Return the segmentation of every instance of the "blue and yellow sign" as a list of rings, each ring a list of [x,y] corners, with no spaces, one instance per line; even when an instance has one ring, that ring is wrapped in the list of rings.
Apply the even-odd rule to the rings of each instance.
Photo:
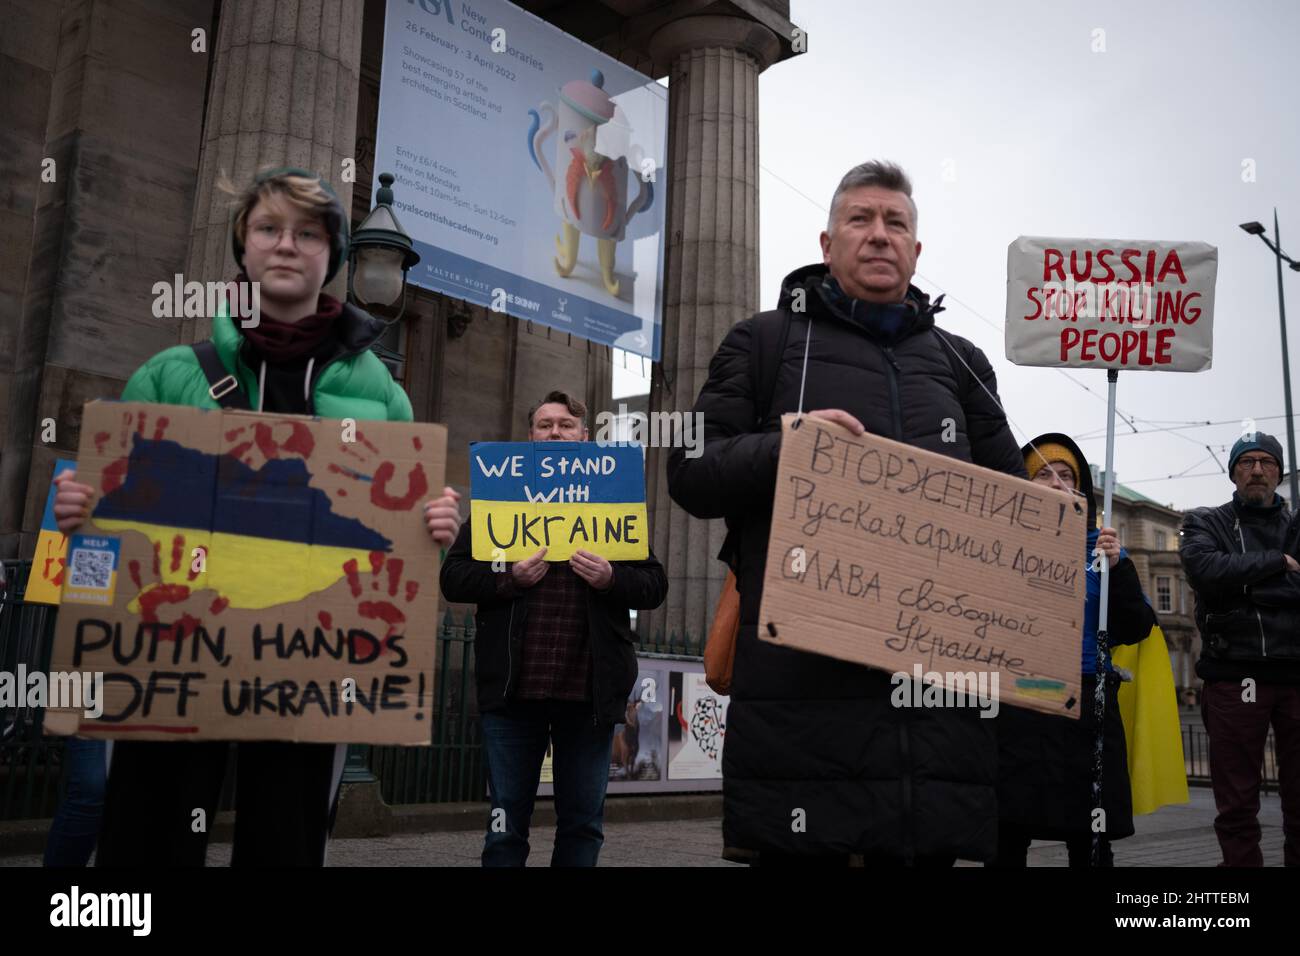
[[[58,529],[54,512],[55,486],[51,481],[30,574],[24,598],[26,602],[59,605],[66,566],[68,540]],[[52,476],[56,477],[63,472],[76,469],[76,460],[57,459]]]
[[[591,442],[477,442],[470,445],[473,555],[475,560],[512,562],[526,559],[546,547],[546,561],[566,561],[579,549],[613,560],[634,560],[648,557],[648,532],[643,451],[636,445],[602,445]]]

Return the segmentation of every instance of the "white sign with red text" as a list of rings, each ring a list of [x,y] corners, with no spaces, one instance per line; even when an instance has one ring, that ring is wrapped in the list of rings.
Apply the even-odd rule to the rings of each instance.
[[[1211,366],[1214,292],[1217,272],[1217,248],[1201,242],[1076,239],[1021,236],[1008,246],[1007,305],[1005,339],[1007,357],[1013,364],[1154,371],[1203,371]]]

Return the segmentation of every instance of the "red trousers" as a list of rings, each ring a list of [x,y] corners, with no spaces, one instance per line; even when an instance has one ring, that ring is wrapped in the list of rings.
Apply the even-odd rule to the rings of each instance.
[[[1258,817],[1265,746],[1270,723],[1274,733],[1283,817],[1285,866],[1300,866],[1300,685],[1256,683],[1254,702],[1242,701],[1244,687],[1237,681],[1206,681],[1202,696],[1202,717],[1210,739],[1210,770],[1217,811],[1215,827],[1225,866],[1263,866]]]

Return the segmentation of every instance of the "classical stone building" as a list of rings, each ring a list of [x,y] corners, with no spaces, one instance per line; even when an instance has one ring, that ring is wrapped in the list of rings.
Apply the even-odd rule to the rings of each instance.
[[[1194,619],[1194,598],[1186,581],[1178,554],[1179,529],[1183,518],[1182,512],[1161,504],[1117,482],[1114,489],[1112,526],[1119,532],[1121,544],[1128,552],[1136,567],[1145,592],[1158,616],[1170,655],[1175,685],[1182,699],[1190,700],[1202,683],[1195,673],[1195,664],[1200,652],[1200,640]],[[1104,472],[1093,465],[1093,479],[1098,517],[1102,513]]]
[[[327,173],[358,224],[370,208],[385,3],[373,0],[6,0],[0,11],[0,384],[0,557],[31,557],[54,460],[76,454],[83,402],[116,396],[135,367],[160,349],[207,335],[203,321],[153,319],[151,286],[160,279],[217,280],[233,276],[226,209],[212,186],[222,171],[242,183],[267,166],[296,165],[337,172],[345,158],[356,157],[355,186]],[[703,382],[709,357],[729,327],[758,307],[758,75],[798,51],[787,0],[523,0],[519,5],[652,77],[669,79],[664,357],[654,368],[650,408],[688,409]],[[593,412],[609,407],[612,375],[608,348],[414,288],[404,316],[385,344],[420,419],[450,426],[448,481],[467,491],[469,440],[523,438],[527,408],[553,386],[583,394]],[[722,531],[669,506],[660,453],[649,458],[650,514],[656,552],[664,559],[672,584],[668,607],[643,625],[702,631],[720,586],[722,569],[714,559]],[[329,289],[338,296],[347,288],[342,276]]]

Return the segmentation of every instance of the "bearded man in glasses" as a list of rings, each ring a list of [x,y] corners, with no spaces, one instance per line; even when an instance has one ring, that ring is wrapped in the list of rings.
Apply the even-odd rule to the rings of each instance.
[[[1298,522],[1276,490],[1281,478],[1283,453],[1277,438],[1259,432],[1245,435],[1232,446],[1228,472],[1237,489],[1231,501],[1215,508],[1197,508],[1186,515],[1180,535],[1180,558],[1196,598],[1196,619],[1203,643],[1196,671],[1203,680],[1202,715],[1210,740],[1211,776],[1218,814],[1214,825],[1226,866],[1263,866],[1258,818],[1261,775],[1269,726],[1273,727],[1283,815],[1285,865],[1300,866],[1300,563],[1296,562]]]

